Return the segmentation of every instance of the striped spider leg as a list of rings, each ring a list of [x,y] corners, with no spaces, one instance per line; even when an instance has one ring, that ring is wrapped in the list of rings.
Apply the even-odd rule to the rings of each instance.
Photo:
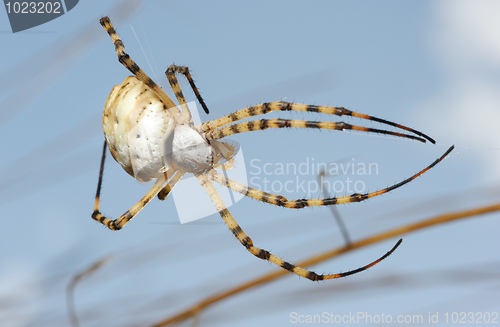
[[[401,244],[402,240],[401,238],[394,247],[383,256],[371,263],[360,268],[342,273],[332,274],[318,274],[285,261],[278,257],[263,249],[256,247],[250,237],[245,233],[232,216],[226,207],[210,181],[214,181],[232,190],[259,201],[288,208],[297,209],[312,206],[320,206],[342,204],[356,202],[360,202],[379,195],[386,193],[402,186],[415,179],[429,170],[445,158],[454,148],[452,145],[444,154],[422,170],[410,177],[398,183],[378,191],[362,194],[357,193],[347,196],[336,197],[323,199],[310,199],[288,200],[284,197],[280,195],[276,195],[255,189],[232,180],[220,174],[214,168],[207,171],[196,175],[200,183],[209,195],[227,226],[244,247],[252,254],[260,259],[267,260],[289,271],[298,275],[314,281],[340,278],[360,272],[369,268],[383,260],[391,254]]]
[[[99,23],[103,26],[110,36],[115,46],[119,61],[121,63],[140,81],[152,90],[160,99],[167,109],[176,108],[177,106],[159,86],[141,69],[125,51],[124,44],[117,34],[109,18],[107,17],[102,17]],[[192,122],[192,118],[188,108],[183,106],[186,106],[186,101],[178,84],[175,74],[178,73],[184,74],[193,89],[196,96],[203,108],[208,114],[208,109],[192,79],[188,68],[181,66],[171,65],[165,73],[174,92],[183,110],[183,120],[179,122]]]
[[[222,201],[222,200],[212,184],[208,178],[207,173],[195,174],[199,181],[212,200],[221,216],[232,233],[249,252],[260,259],[267,260],[293,273],[313,281],[341,278],[363,271],[377,264],[393,253],[403,240],[399,239],[392,249],[378,259],[369,264],[359,268],[342,273],[330,274],[318,274],[314,272],[287,262],[265,250],[254,245],[251,239],[242,229],[232,216]]]
[[[184,66],[170,65],[165,73],[170,84],[172,89],[174,92],[180,105],[186,105],[186,101],[183,94],[181,89],[178,84],[176,74],[182,74],[185,76],[194,92],[196,97],[204,110],[208,115],[209,110],[201,96],[201,95],[192,78],[188,67]]]
[[[369,264],[357,269],[338,274],[320,275],[284,261],[265,250],[256,247],[230,214],[211,182],[215,181],[257,200],[290,208],[358,202],[382,194],[399,187],[419,176],[443,159],[454,147],[425,169],[404,181],[382,190],[365,194],[355,194],[338,198],[289,200],[281,196],[263,192],[242,185],[218,174],[214,168],[231,168],[234,162],[235,148],[228,143],[218,140],[237,133],[276,128],[290,127],[341,130],[351,129],[372,133],[379,133],[435,143],[433,139],[422,133],[402,125],[350,111],[344,108],[313,106],[281,102],[268,103],[244,109],[227,116],[193,127],[192,117],[183,94],[177,82],[176,74],[184,74],[203,108],[209,112],[192,79],[188,67],[171,65],[166,71],[166,75],[180,105],[180,110],[163,90],[135,63],[125,51],[124,46],[109,19],[105,17],[100,20],[113,42],[120,62],[136,76],[128,76],[123,83],[113,88],[105,104],[103,115],[103,129],[106,141],[103,149],[94,208],[92,218],[112,230],[120,230],[156,196],[162,201],[166,198],[185,173],[193,173],[211,199],[228,227],[239,241],[250,253],[303,277],[313,280],[333,279],[350,275],[371,267],[390,255],[400,244],[401,240],[386,254]],[[156,180],[155,184],[142,199],[118,218],[113,220],[106,217],[100,212],[100,197],[106,150],[106,146],[114,158],[128,174],[140,181]],[[415,135],[339,123],[278,119],[265,119],[228,125],[239,120],[273,111],[310,111],[341,116],[346,115],[367,119],[402,129]]]
[[[222,175],[213,169],[207,172],[209,179],[234,191],[256,200],[278,206],[294,209],[300,209],[305,207],[333,205],[350,203],[363,201],[373,197],[378,196],[391,191],[408,183],[425,173],[445,158],[454,148],[452,145],[444,154],[422,170],[410,177],[400,182],[380,190],[363,194],[357,193],[345,196],[320,199],[305,199],[289,200],[282,196],[269,193],[249,187],[228,178]]]
[[[436,143],[433,139],[423,133],[403,125],[375,117],[351,111],[343,107],[336,107],[309,105],[276,101],[278,102],[265,103],[243,109],[218,119],[201,124],[198,128],[200,131],[207,132],[207,139],[218,139],[239,133],[275,128],[293,127],[300,128],[313,128],[339,130],[355,130],[390,135],[418,140],[425,143],[427,140],[434,144]],[[264,119],[251,121],[230,125],[232,123],[250,117],[269,113],[272,111],[292,111],[313,112],[341,116],[351,116],[369,120],[399,128],[410,132],[418,136],[353,125],[341,122],[322,122],[284,119]]]

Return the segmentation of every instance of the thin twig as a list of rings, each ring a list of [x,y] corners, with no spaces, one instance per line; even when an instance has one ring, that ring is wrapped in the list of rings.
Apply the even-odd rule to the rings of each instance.
[[[71,326],[76,327],[80,326],[78,318],[76,311],[74,299],[74,291],[79,281],[89,276],[96,271],[103,265],[112,259],[114,255],[109,255],[94,263],[80,273],[73,277],[71,281],[68,285],[66,296],[66,301],[68,313],[70,320]]]
[[[481,207],[469,210],[444,214],[419,222],[390,230],[352,243],[349,245],[328,251],[298,263],[301,266],[310,266],[338,256],[344,253],[392,238],[398,236],[433,226],[469,217],[477,216],[497,211],[500,211],[500,203],[492,205]],[[286,275],[290,275],[289,271],[281,270],[277,270],[274,272],[252,280],[231,289],[208,297],[189,308],[154,325],[151,327],[156,327],[167,326],[171,324],[180,322],[199,315],[203,310],[212,305],[229,297],[255,287],[263,285]]]

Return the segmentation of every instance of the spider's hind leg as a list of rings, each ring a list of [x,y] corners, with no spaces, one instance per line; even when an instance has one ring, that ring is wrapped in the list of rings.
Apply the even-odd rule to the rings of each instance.
[[[158,194],[158,199],[162,201],[166,199],[172,190],[175,186],[185,174],[185,172],[179,171],[177,171],[175,175],[169,182]]]
[[[393,248],[381,257],[369,264],[354,270],[336,274],[318,274],[314,272],[287,262],[265,250],[255,246],[250,238],[242,229],[231,215],[219,196],[211,182],[210,182],[206,173],[202,173],[196,175],[200,183],[208,194],[226,224],[233,234],[238,240],[250,253],[259,258],[273,263],[280,267],[293,273],[311,280],[314,281],[339,278],[348,276],[365,270],[375,265],[387,257],[400,245],[402,240],[399,240]]]
[[[120,230],[124,226],[144,208],[163,188],[167,182],[166,181],[166,173],[161,176],[147,194],[142,199],[123,214],[119,218],[112,220],[104,216],[100,211],[100,196],[102,184],[107,145],[105,140],[103,149],[100,167],[98,183],[95,199],[94,210],[92,214],[92,218],[112,230]]]

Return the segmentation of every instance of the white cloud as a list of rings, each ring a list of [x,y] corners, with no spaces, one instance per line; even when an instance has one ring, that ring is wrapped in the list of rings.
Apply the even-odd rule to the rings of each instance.
[[[439,86],[437,95],[424,101],[418,106],[419,120],[424,120],[438,141],[455,144],[464,150],[476,149],[480,156],[474,164],[484,179],[500,179],[500,48],[500,1],[490,0],[478,0],[474,1],[459,0],[434,2],[434,21],[430,22],[429,36],[432,45],[430,51],[443,75],[441,79],[443,84]]]
[[[479,61],[493,65],[500,66],[500,22],[499,16],[500,10],[500,2],[495,0],[477,0],[473,1],[463,0],[445,1],[436,2],[435,12],[436,14],[436,24],[438,28],[435,40],[438,50],[443,51],[445,63],[451,64],[455,63],[455,60],[448,61],[450,59],[460,59],[459,63],[474,63]]]

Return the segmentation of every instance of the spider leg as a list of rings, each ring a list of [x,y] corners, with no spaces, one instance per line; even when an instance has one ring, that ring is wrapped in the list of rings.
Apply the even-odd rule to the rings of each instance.
[[[212,167],[215,168],[221,169],[226,171],[233,168],[234,166],[235,161],[234,158],[230,158],[229,161],[222,164],[216,164]]]
[[[452,145],[446,152],[427,167],[410,177],[400,182],[386,188],[373,192],[362,194],[356,193],[346,196],[336,197],[321,199],[307,199],[289,200],[282,196],[269,193],[247,186],[227,178],[213,169],[207,172],[207,176],[209,179],[227,187],[232,190],[259,201],[288,208],[297,209],[313,206],[318,206],[333,205],[364,201],[370,198],[381,195],[400,187],[412,181],[429,170],[445,158],[454,148]]]
[[[184,175],[186,173],[182,171],[178,171],[175,175],[169,182],[158,194],[158,199],[163,201],[167,198],[171,191]]]
[[[119,61],[121,63],[133,74],[142,82],[154,91],[159,97],[166,107],[168,109],[176,107],[175,103],[171,100],[165,92],[142,70],[134,61],[125,51],[124,45],[117,33],[108,17],[104,17],[100,19],[100,24],[103,26],[110,36],[115,46]]]
[[[104,142],[99,174],[98,184],[95,198],[94,211],[92,214],[92,218],[112,230],[119,230],[122,228],[148,204],[165,186],[166,183],[168,185],[166,180],[167,176],[166,172],[159,178],[155,184],[142,199],[123,214],[119,218],[112,220],[104,216],[100,211],[100,195],[102,184],[106,150],[106,142]],[[175,180],[176,176],[171,179]]]
[[[429,141],[434,144],[435,142],[432,138],[418,131],[400,124],[399,124],[375,117],[355,112],[342,107],[319,106],[282,102],[281,100],[276,102],[265,103],[243,109],[218,119],[207,122],[198,127],[200,131],[207,132],[245,118],[266,114],[272,111],[292,111],[313,112],[341,116],[351,116],[369,120],[388,125],[411,132]]]
[[[234,219],[222,201],[211,182],[210,182],[206,173],[202,173],[196,175],[200,183],[208,194],[226,224],[233,234],[250,253],[259,258],[273,263],[280,267],[298,275],[314,281],[332,279],[348,276],[365,270],[375,265],[387,257],[401,244],[402,240],[400,239],[394,247],[380,258],[367,265],[354,270],[335,274],[318,274],[301,267],[289,263],[263,249],[256,247],[251,239],[242,229]]]
[[[342,122],[325,122],[297,120],[283,119],[278,118],[276,119],[266,119],[256,120],[234,124],[210,131],[206,135],[207,139],[211,140],[215,140],[239,133],[263,130],[270,128],[286,128],[290,127],[299,128],[312,128],[334,130],[344,131],[345,130],[355,130],[359,131],[389,135],[417,140],[425,143],[425,139],[412,135],[384,130],[353,125]]]
[[[172,65],[168,67],[165,73],[172,89],[174,92],[180,104],[186,104],[186,101],[177,80],[176,74],[182,74],[185,76],[194,92],[196,97],[206,113],[208,114],[209,110],[199,92],[199,91],[194,82],[187,66],[182,66]]]
[[[210,142],[211,146],[215,148],[216,154],[214,161],[213,168],[220,168],[224,170],[230,170],[234,165],[234,160],[233,156],[235,155],[237,151],[235,147],[230,144],[223,142],[213,141],[215,142]],[[221,160],[227,161],[220,163]]]

